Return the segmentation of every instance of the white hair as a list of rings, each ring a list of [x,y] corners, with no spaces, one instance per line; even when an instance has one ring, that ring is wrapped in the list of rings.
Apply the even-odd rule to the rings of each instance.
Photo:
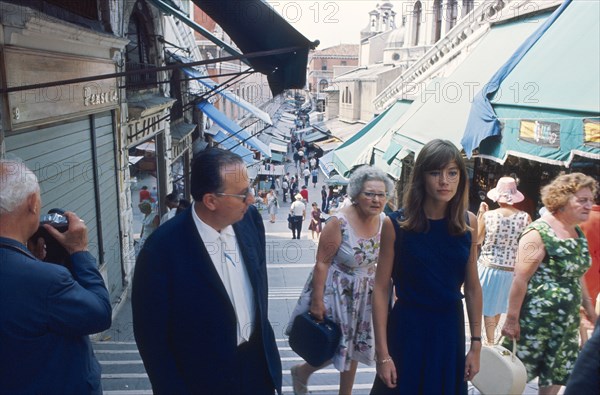
[[[14,160],[0,159],[0,214],[11,213],[21,204],[25,201],[30,194],[39,192],[39,185],[36,175],[21,162]]]
[[[376,167],[368,165],[364,165],[356,169],[351,175],[347,189],[348,195],[352,201],[355,201],[362,190],[365,182],[372,181],[380,181],[384,183],[386,190],[386,194],[388,199],[392,198],[394,191],[394,185],[388,176],[383,171]]]

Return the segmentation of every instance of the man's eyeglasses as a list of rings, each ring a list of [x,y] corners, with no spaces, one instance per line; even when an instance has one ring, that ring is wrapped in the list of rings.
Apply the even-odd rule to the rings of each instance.
[[[244,194],[238,194],[220,193],[218,192],[214,194],[221,196],[225,196],[236,197],[241,199],[243,203],[246,203],[247,198],[251,196],[251,192],[249,191],[248,191]]]
[[[376,198],[376,197],[382,200],[386,199],[387,195],[384,193],[380,193],[368,192],[365,191],[361,192],[365,197],[372,200]]]

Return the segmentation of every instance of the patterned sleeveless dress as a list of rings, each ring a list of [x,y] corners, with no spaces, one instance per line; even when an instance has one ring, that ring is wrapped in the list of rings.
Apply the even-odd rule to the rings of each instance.
[[[478,272],[483,294],[483,316],[493,316],[507,312],[509,293],[512,281],[518,246],[518,237],[527,225],[529,217],[526,212],[520,211],[508,216],[504,216],[495,210],[485,212],[483,218],[485,225],[485,238],[478,261]]]
[[[340,325],[342,334],[338,348],[333,358],[333,365],[340,371],[349,370],[351,361],[354,360],[369,365],[374,365],[374,336],[372,322],[372,294],[377,261],[379,253],[381,228],[385,217],[384,213],[380,214],[380,220],[378,232],[370,238],[362,238],[356,235],[343,213],[339,212],[331,216],[338,218],[340,225],[342,237],[342,242],[330,266],[325,284],[324,301],[327,315]],[[309,310],[312,292],[312,272],[311,272],[288,324],[289,329],[296,316]]]
[[[530,280],[520,314],[520,322],[521,332],[518,344],[517,355],[523,362],[527,369],[529,381],[539,376],[539,386],[566,385],[579,351],[578,342],[578,331],[580,322],[579,309],[582,299],[580,280],[591,264],[587,241],[580,228],[576,227],[578,238],[559,239],[547,222],[539,219],[528,226],[521,237],[530,231],[535,230],[540,233],[546,252],[546,256]],[[505,339],[504,346],[510,349],[513,341]]]

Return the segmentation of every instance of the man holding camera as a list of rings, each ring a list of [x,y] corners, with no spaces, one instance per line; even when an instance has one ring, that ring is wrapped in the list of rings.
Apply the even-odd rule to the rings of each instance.
[[[87,250],[88,242],[86,225],[73,213],[67,212],[68,228],[63,234],[49,225],[43,225],[45,229],[70,254],[71,271],[61,265],[43,262],[44,252],[44,239],[30,240],[39,227],[39,219],[42,206],[39,187],[36,176],[23,163],[7,160],[0,160],[0,394],[23,394],[54,393],[101,394],[100,367],[94,355],[88,335],[102,331],[111,326],[111,307],[108,293],[103,280],[96,267],[96,260]],[[30,241],[31,251],[27,246]]]

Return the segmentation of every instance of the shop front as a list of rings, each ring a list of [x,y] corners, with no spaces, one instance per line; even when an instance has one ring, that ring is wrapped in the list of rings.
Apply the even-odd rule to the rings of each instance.
[[[123,276],[123,247],[121,242],[120,209],[118,194],[118,167],[116,155],[117,115],[119,101],[116,78],[84,83],[58,84],[41,88],[26,89],[27,86],[69,80],[96,75],[114,73],[116,66],[112,60],[36,49],[5,45],[2,51],[3,67],[6,73],[6,88],[25,87],[21,90],[9,92],[5,95],[6,105],[2,110],[3,128],[0,136],[3,141],[3,154],[7,157],[16,156],[35,172],[39,180],[43,205],[42,214],[54,208],[72,211],[84,220],[88,229],[89,249],[96,259],[110,293],[111,303],[116,304],[121,300],[124,289]],[[106,37],[115,46],[124,44],[119,39]],[[62,32],[71,28],[63,27]]]

